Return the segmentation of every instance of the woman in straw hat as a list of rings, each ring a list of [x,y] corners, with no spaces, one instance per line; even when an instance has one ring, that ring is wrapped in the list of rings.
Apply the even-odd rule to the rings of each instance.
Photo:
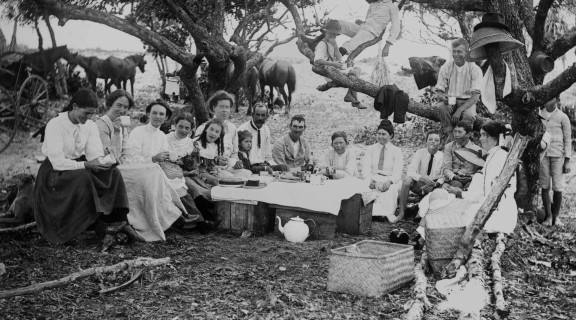
[[[480,140],[483,150],[487,152],[486,159],[483,168],[480,173],[474,175],[468,191],[463,192],[455,188],[450,187],[446,187],[448,191],[455,194],[459,197],[475,202],[479,206],[490,193],[495,182],[503,169],[508,153],[502,146],[505,140],[505,136],[509,131],[504,124],[496,121],[489,121],[482,126],[480,133]],[[483,229],[489,233],[494,233],[498,232],[507,233],[512,233],[516,225],[517,219],[517,205],[515,201],[514,194],[516,191],[516,177],[514,176],[510,181],[496,209],[486,223]],[[479,164],[483,161],[478,154],[474,154]]]

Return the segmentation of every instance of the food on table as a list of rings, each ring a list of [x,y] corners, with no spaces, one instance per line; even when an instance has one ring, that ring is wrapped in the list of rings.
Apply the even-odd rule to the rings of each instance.
[[[228,177],[224,178],[221,178],[219,181],[219,185],[226,186],[240,186],[244,185],[244,181],[238,178],[234,177]]]
[[[245,184],[245,186],[250,187],[258,187],[260,185],[260,181],[258,180],[247,180]]]

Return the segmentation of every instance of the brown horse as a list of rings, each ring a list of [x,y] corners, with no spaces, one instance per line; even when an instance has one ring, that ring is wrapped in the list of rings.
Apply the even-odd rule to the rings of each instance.
[[[102,64],[104,60],[93,56],[87,57],[78,55],[75,60],[71,66],[73,70],[76,65],[80,65],[85,71],[87,79],[93,90],[96,90],[96,82],[98,78],[103,78],[102,73]],[[108,78],[104,78],[106,87]]]
[[[143,74],[145,71],[145,66],[146,62],[144,58],[144,54],[140,55],[138,54],[129,56],[123,59],[111,56],[106,59],[102,62],[102,77],[106,78],[110,78],[110,82],[105,87],[105,92],[110,93],[110,88],[112,84],[119,88],[122,81],[124,90],[128,79],[131,83],[131,93],[134,94],[134,82],[137,66]]]
[[[290,110],[292,95],[295,89],[296,81],[296,74],[292,65],[286,61],[282,60],[277,61],[270,58],[265,58],[258,68],[261,93],[261,100],[264,102],[265,88],[268,84],[270,91],[268,105],[273,113],[274,95],[274,87],[277,87],[282,95],[286,104],[285,113],[288,114]],[[286,94],[285,88],[286,84],[288,87],[288,94]]]

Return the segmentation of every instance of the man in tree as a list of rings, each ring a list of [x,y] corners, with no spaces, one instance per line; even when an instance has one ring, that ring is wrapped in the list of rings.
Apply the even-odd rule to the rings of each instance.
[[[460,121],[456,123],[454,130],[454,141],[447,144],[444,149],[443,155],[442,174],[444,175],[446,183],[444,185],[449,191],[453,188],[457,188],[461,190],[466,189],[469,185],[472,179],[472,175],[480,168],[478,166],[470,162],[459,159],[455,154],[455,150],[468,149],[474,152],[477,152],[482,149],[470,140],[470,136],[472,132],[472,124],[467,121]]]
[[[474,63],[464,61],[469,48],[468,42],[462,38],[452,41],[452,53],[453,61],[447,62],[440,68],[438,76],[438,81],[435,88],[437,96],[440,101],[436,106],[441,123],[444,136],[451,140],[454,138],[453,132],[454,124],[461,120],[466,120],[472,123],[476,116],[476,103],[479,99],[482,76],[482,70]]]
[[[544,209],[546,216],[544,223],[546,225],[564,225],[558,217],[561,205],[564,180],[563,174],[570,174],[571,142],[571,125],[568,116],[557,107],[560,102],[559,98],[556,97],[545,104],[540,114],[542,116],[546,131],[550,136],[550,140],[540,164],[540,173],[539,180],[542,191],[542,197]],[[553,195],[550,200],[550,180],[552,180],[552,185]]]
[[[440,131],[431,131],[427,133],[426,147],[416,151],[408,168],[406,176],[403,179],[399,195],[399,208],[398,221],[403,218],[405,211],[410,190],[419,195],[425,195],[443,184],[444,179],[442,175],[443,153],[438,150],[440,145]]]
[[[388,38],[382,52],[382,56],[388,56],[390,46],[394,44],[399,35],[400,31],[399,8],[389,0],[365,0],[369,3],[369,7],[365,21],[359,25],[357,23],[339,20],[343,34],[352,38],[343,44],[338,50],[343,56],[350,53],[360,45],[377,37],[384,31],[387,25],[391,22],[391,27]]]

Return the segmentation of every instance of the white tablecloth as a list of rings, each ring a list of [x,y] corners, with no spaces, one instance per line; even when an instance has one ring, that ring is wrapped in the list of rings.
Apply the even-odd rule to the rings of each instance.
[[[370,193],[369,185],[369,181],[355,178],[347,178],[343,179],[326,181],[324,185],[312,185],[309,183],[296,183],[274,182],[268,184],[265,188],[259,189],[253,189],[222,187],[217,186],[212,189],[212,199],[215,201],[229,201],[253,204],[257,204],[260,201],[272,204],[294,207],[338,215],[342,201],[350,198],[357,193]]]

